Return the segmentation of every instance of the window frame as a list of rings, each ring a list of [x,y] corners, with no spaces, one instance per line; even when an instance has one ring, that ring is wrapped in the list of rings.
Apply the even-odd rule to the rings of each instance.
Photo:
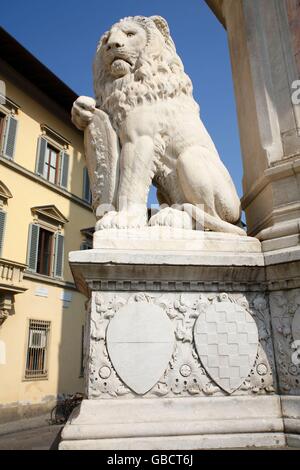
[[[3,141],[5,133],[6,122],[7,114],[3,112],[1,108],[0,109],[0,148],[2,151],[3,143],[4,143]]]
[[[4,249],[5,237],[6,228],[7,220],[7,211],[5,210],[4,209],[0,203],[0,213],[3,214],[3,230],[4,231],[0,232],[0,257],[2,257]]]
[[[41,230],[43,231],[42,234],[46,232],[50,233],[51,235],[50,247],[50,251],[48,263],[48,274],[41,272],[39,272],[37,268],[36,272],[36,274],[42,275],[50,277],[54,277],[53,272],[54,274],[54,265],[55,259],[54,261],[55,243],[55,236],[56,232],[52,228],[46,227],[39,223],[40,230],[39,231],[38,247],[37,258],[37,266],[38,268],[39,259],[40,259],[39,253],[41,234]],[[42,243],[42,247],[44,250],[44,237],[41,238],[43,238]],[[44,260],[42,265],[43,266],[44,264]]]
[[[64,279],[65,257],[65,228],[64,226],[68,221],[61,212],[57,209],[55,205],[49,205],[45,206],[38,206],[30,208],[34,217],[28,226],[27,253],[26,262],[28,266],[27,272],[35,275],[49,278],[62,280]],[[52,233],[52,241],[49,268],[49,274],[43,274],[37,271],[38,266],[40,246],[40,231],[43,230]]]
[[[64,248],[65,240],[65,236],[62,231],[60,226],[56,227],[49,226],[40,221],[34,221],[29,224],[29,229],[27,245],[27,255],[26,262],[28,266],[27,270],[30,273],[47,278],[63,280],[64,276],[65,246]],[[49,274],[42,273],[38,271],[39,254],[40,242],[41,230],[48,232],[52,234],[50,259],[49,262]],[[31,252],[32,242],[30,228],[33,224],[39,227],[37,246],[36,263],[36,268],[34,269],[29,267],[30,256]],[[61,275],[56,275],[57,267],[57,245],[59,236],[61,236],[63,239],[61,262]]]
[[[46,153],[45,157],[49,156],[49,160],[50,161],[46,162],[46,157],[44,163],[43,176],[45,180],[49,182],[58,186],[59,186],[61,171],[61,159],[62,161],[61,150],[54,146],[54,145],[47,141]],[[51,164],[52,153],[56,153],[56,164],[54,168]],[[55,169],[55,174],[54,181],[51,181],[50,176],[51,167]],[[45,176],[45,170],[47,166],[47,176]]]
[[[80,246],[80,250],[86,250],[93,249],[93,237],[95,229],[94,227],[91,227],[87,228],[81,229],[82,240]]]
[[[0,154],[6,158],[10,160],[14,160],[14,157],[16,148],[19,122],[18,117],[20,106],[6,96],[5,99],[5,103],[0,103],[0,113],[4,116],[4,120],[2,126],[0,134]],[[9,119],[12,118],[16,120],[16,125],[14,139],[13,151],[11,156],[6,155],[5,152],[6,138],[6,134],[9,128]]]
[[[1,179],[0,182],[0,214],[3,214],[3,220],[2,231],[0,231],[0,257],[3,257],[4,246],[5,242],[5,236],[7,223],[8,215],[8,200],[13,197],[12,194],[8,188]]]
[[[49,365],[50,349],[51,339],[52,325],[52,321],[44,319],[28,317],[26,324],[25,346],[24,353],[24,363],[23,367],[22,380],[27,382],[32,381],[36,381],[49,380]],[[44,326],[47,327],[46,332],[46,345],[44,349],[45,353],[43,360],[43,372],[39,374],[34,375],[28,374],[28,368],[27,370],[29,348],[30,334],[31,330],[30,325],[39,324],[40,322],[40,326]],[[38,330],[38,328],[32,328],[32,330]]]
[[[93,249],[93,241],[91,240],[86,239],[84,240],[83,240],[80,246],[80,251],[84,251],[88,250]]]
[[[83,168],[83,174],[82,193],[82,199],[89,204],[92,205],[92,195],[91,182],[89,176],[88,170],[86,166],[84,167]],[[88,192],[88,197],[86,197],[86,193]]]
[[[55,130],[43,122],[40,126],[41,132],[38,137],[35,173],[49,183],[68,191],[70,175],[70,164],[71,160],[69,151],[70,149],[71,142]],[[56,152],[57,160],[55,179],[53,183],[49,178],[49,166],[47,173],[48,173],[47,177],[45,176],[46,156],[50,148]],[[41,152],[41,144],[44,140],[46,144],[46,149],[44,155]],[[41,171],[41,166],[43,166],[43,170]]]

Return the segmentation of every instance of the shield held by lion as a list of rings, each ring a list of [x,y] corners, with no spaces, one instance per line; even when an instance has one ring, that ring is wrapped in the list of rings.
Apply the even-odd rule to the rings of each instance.
[[[96,230],[112,228],[138,228],[150,225],[166,225],[176,228],[191,228],[246,235],[239,225],[241,211],[239,199],[229,173],[223,164],[213,143],[200,118],[198,105],[193,98],[191,81],[184,71],[183,65],[178,55],[166,21],[159,16],[149,17],[136,16],[123,19],[102,36],[98,46],[94,66],[94,86],[96,99],[80,96],[73,105],[72,120],[77,127],[85,132],[85,149],[93,196],[93,204],[98,218]],[[151,182],[156,186],[159,202],[167,206],[147,221],[147,199]]]

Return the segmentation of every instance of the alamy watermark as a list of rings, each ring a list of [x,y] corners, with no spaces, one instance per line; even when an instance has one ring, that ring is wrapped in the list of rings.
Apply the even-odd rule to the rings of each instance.
[[[292,92],[291,98],[294,105],[299,105],[300,103],[300,80],[295,80],[292,84],[291,86]]]

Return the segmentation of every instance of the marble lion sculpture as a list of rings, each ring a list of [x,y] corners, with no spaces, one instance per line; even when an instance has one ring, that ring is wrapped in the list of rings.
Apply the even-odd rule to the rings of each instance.
[[[198,104],[193,100],[191,79],[185,74],[183,65],[178,55],[166,21],[160,16],[145,17],[137,16],[122,19],[103,35],[98,45],[94,65],[94,86],[96,99],[82,96],[75,101],[72,111],[72,122],[80,129],[85,131],[85,150],[93,197],[93,203],[98,219],[95,230],[111,228],[139,228],[148,225],[166,225],[177,228],[199,228],[194,221],[201,221],[200,229],[246,235],[239,225],[241,211],[239,199],[229,173],[221,161],[214,145],[200,118]],[[158,203],[167,205],[148,221],[147,210],[147,198],[152,181],[157,189]]]

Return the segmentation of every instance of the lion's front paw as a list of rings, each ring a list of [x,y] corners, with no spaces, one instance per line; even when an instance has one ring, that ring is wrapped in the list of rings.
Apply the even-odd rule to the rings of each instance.
[[[119,213],[115,211],[109,211],[111,212],[107,212],[101,219],[97,221],[95,229],[96,231],[105,229],[110,228],[112,228],[112,222],[117,214]]]
[[[119,229],[134,228],[141,228],[147,226],[147,221],[146,214],[138,214],[131,212],[124,211],[116,212],[113,211],[106,214],[97,222],[96,227],[96,231],[99,230],[110,229],[115,228]]]
[[[156,214],[152,216],[149,222],[149,225],[154,226],[166,226],[178,229],[188,229],[193,230],[193,220],[191,216],[186,212],[176,209],[170,208],[172,207],[168,207],[161,210]]]
[[[90,97],[81,96],[74,102],[71,113],[72,121],[76,127],[80,129],[80,130],[84,130],[88,125],[92,121],[96,107],[96,103],[94,99]]]

